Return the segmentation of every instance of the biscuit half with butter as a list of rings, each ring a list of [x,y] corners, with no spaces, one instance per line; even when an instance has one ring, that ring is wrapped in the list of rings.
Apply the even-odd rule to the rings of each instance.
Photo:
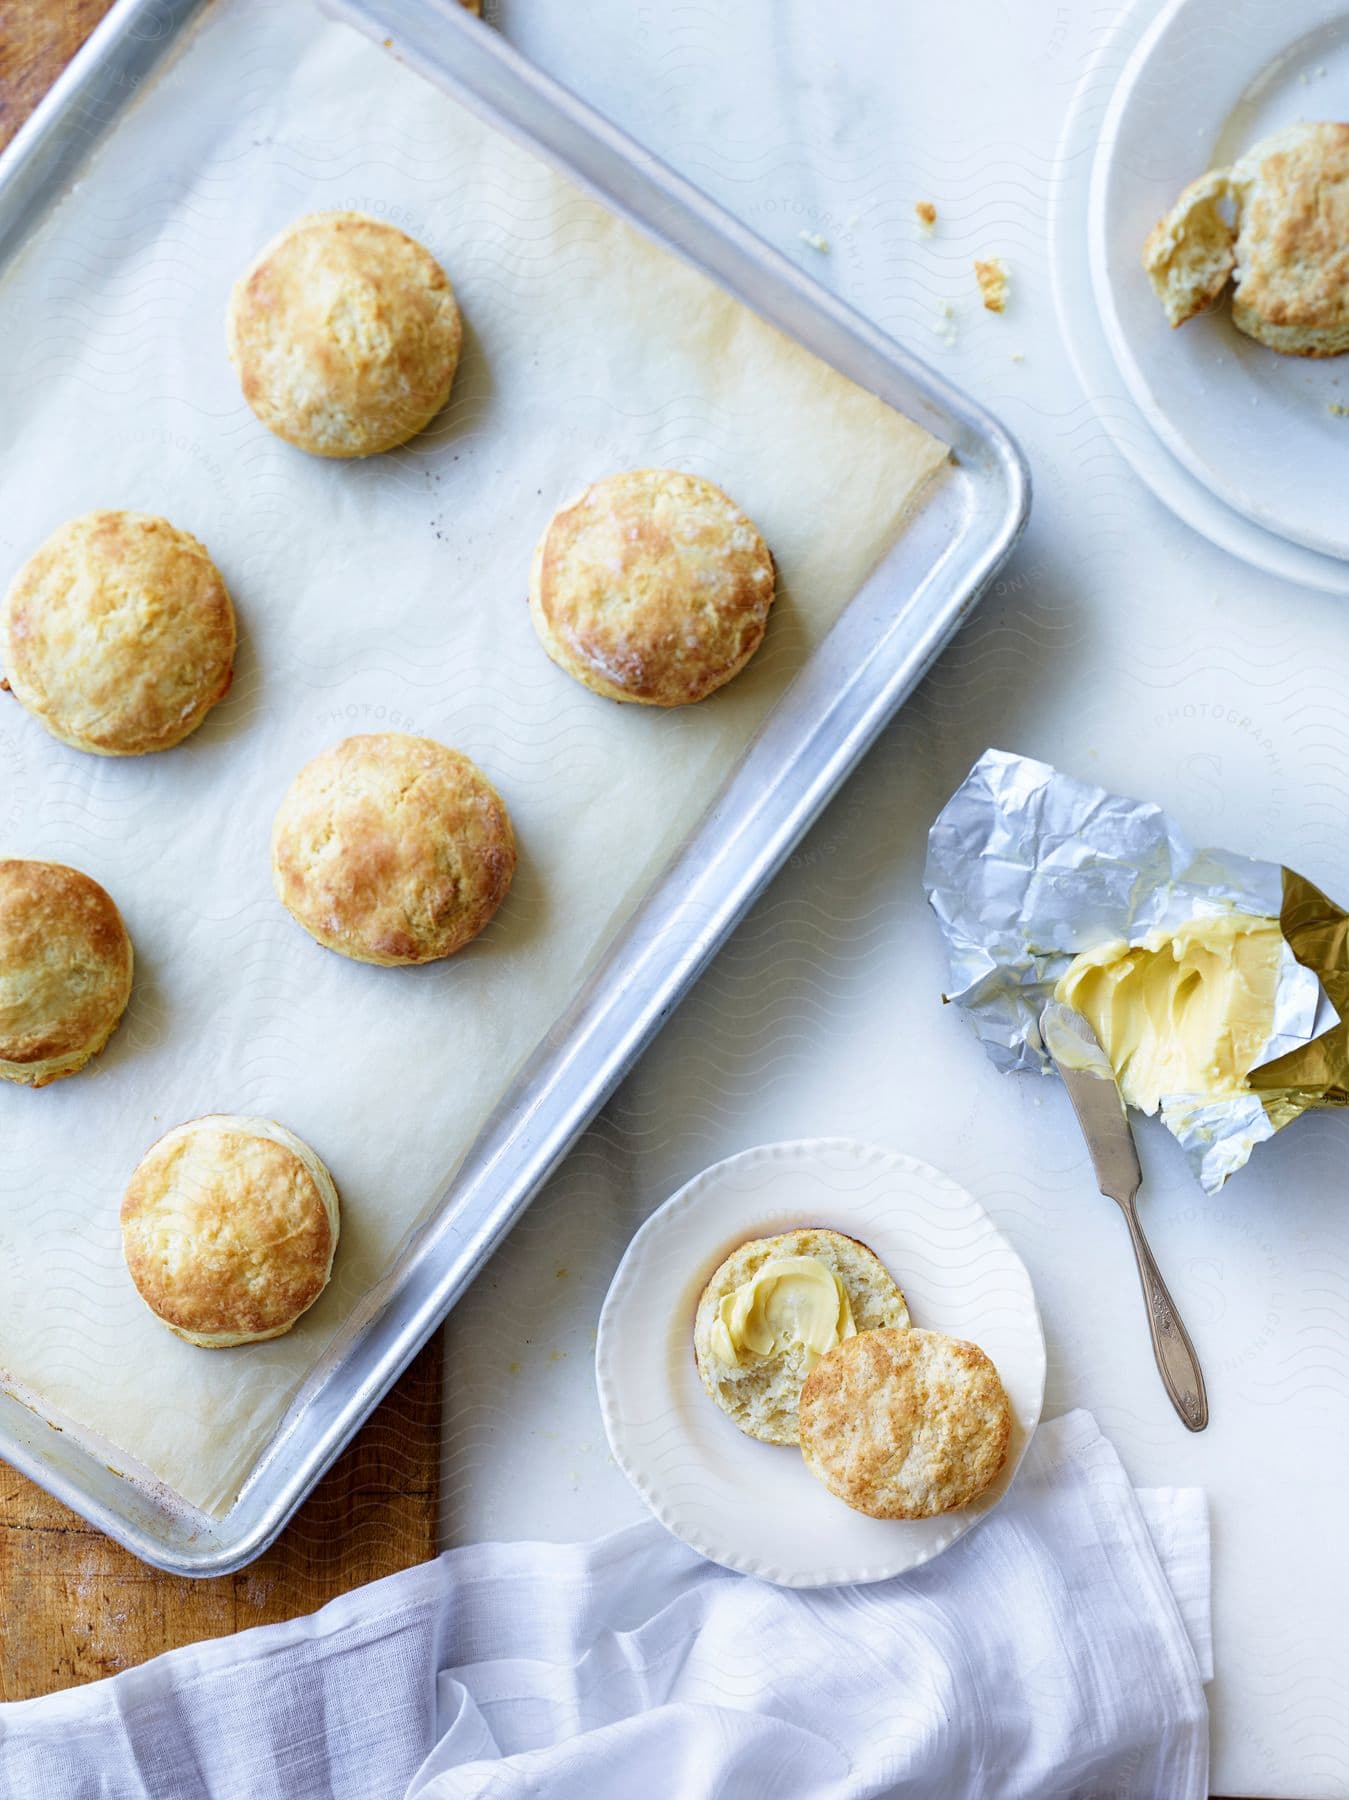
[[[749,661],[764,638],[775,593],[775,561],[755,525],[723,491],[700,477],[672,470],[644,469],[617,474],[594,484],[554,514],[536,549],[531,572],[530,609],[536,632],[550,659],[596,694],[618,701],[668,708],[697,703],[731,680]]]
[[[978,1346],[932,1330],[883,1330],[861,1333],[839,1343],[818,1361],[804,1383],[800,1398],[800,1446],[809,1471],[852,1509],[880,1519],[925,1519],[969,1505],[993,1483],[1005,1464],[1011,1433],[1011,1407],[994,1363]]]
[[[133,948],[117,907],[108,893],[88,875],[66,865],[32,859],[0,858],[0,1079],[37,1089],[76,1073],[105,1046],[125,1011],[132,988]]]
[[[903,1293],[875,1254],[859,1241],[825,1228],[805,1228],[744,1243],[721,1263],[702,1292],[694,1319],[694,1348],[699,1373],[709,1395],[744,1433],[773,1444],[792,1445],[798,1443],[798,1400],[803,1382],[819,1358],[842,1340],[881,1327],[907,1328],[909,1316]]]
[[[328,1285],[339,1234],[339,1197],[330,1172],[311,1148],[283,1126],[263,1118],[213,1114],[178,1126],[156,1142],[134,1171],[121,1204],[123,1255],[135,1286],[148,1307],[175,1335],[203,1348],[223,1348],[277,1337],[288,1332]]]

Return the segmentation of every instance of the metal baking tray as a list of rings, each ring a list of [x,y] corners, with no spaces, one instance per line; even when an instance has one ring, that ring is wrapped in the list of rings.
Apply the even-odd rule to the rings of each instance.
[[[481,117],[535,151],[659,243],[691,263],[852,381],[904,412],[951,446],[954,462],[777,706],[704,818],[499,1106],[432,1214],[305,1383],[227,1515],[215,1520],[108,1467],[113,1450],[56,1430],[13,1395],[0,1395],[0,1455],[145,1561],[181,1575],[214,1576],[240,1568],[264,1550],[451,1307],[741,916],[952,635],[1017,541],[1029,513],[1029,474],[1014,440],[976,404],[810,279],[590,108],[526,62],[455,0],[324,0],[325,10],[364,32]],[[208,0],[120,0],[0,159],[0,267],[66,191],[78,170]]]

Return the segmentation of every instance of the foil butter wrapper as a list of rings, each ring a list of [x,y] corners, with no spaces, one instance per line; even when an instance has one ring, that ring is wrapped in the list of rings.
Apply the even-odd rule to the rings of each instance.
[[[993,1062],[1004,1070],[1053,1071],[1039,1032],[1039,1015],[1076,955],[1115,938],[1132,944],[1196,918],[1233,910],[1278,919],[1284,939],[1271,1034],[1248,1078],[1251,1092],[1219,1100],[1181,1096],[1163,1099],[1161,1114],[1206,1191],[1215,1193],[1263,1141],[1311,1107],[1349,1104],[1349,957],[1349,915],[1293,870],[1218,849],[1194,848],[1158,805],[1109,793],[1031,759],[992,749],[984,753],[931,827],[924,885],[949,947],[951,974],[947,998],[965,1012]]]

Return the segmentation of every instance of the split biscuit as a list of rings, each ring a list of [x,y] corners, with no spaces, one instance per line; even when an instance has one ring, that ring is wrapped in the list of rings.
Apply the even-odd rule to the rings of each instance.
[[[1171,324],[1176,327],[1211,305],[1233,280],[1232,321],[1243,333],[1281,353],[1311,357],[1332,357],[1349,350],[1349,123],[1301,122],[1260,141],[1233,166],[1210,171],[1188,186],[1174,207],[1154,228],[1144,247],[1143,263]]]
[[[821,1228],[805,1228],[744,1243],[723,1261],[704,1288],[694,1318],[694,1348],[698,1371],[708,1394],[744,1433],[770,1443],[792,1445],[798,1443],[798,1399],[812,1360],[805,1346],[798,1342],[767,1359],[747,1357],[730,1365],[713,1352],[713,1335],[724,1299],[750,1280],[771,1260],[806,1257],[817,1259],[840,1281],[846,1296],[857,1332],[884,1327],[905,1328],[909,1317],[904,1295],[882,1263],[867,1246],[838,1232]]]

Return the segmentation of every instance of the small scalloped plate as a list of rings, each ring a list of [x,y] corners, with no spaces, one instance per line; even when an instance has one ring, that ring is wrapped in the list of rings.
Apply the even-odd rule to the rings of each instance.
[[[975,1199],[931,1166],[898,1152],[837,1138],[766,1145],[739,1154],[700,1173],[651,1216],[634,1237],[609,1289],[600,1318],[596,1362],[600,1406],[614,1458],[657,1518],[675,1535],[713,1562],[782,1585],[804,1588],[879,1581],[930,1561],[989,1513],[1009,1487],[1040,1416],[1045,1378],[1045,1345],[1031,1282],[1021,1259]],[[692,1351],[692,1326],[700,1291],[726,1254],[748,1239],[806,1226],[827,1226],[860,1239],[874,1250],[905,1291],[913,1323],[977,1342],[991,1355],[1009,1396],[1014,1420],[1008,1460],[996,1484],[972,1506],[929,1521],[879,1521],[850,1510],[814,1479],[796,1449],[765,1444],[742,1434],[703,1390]]]

